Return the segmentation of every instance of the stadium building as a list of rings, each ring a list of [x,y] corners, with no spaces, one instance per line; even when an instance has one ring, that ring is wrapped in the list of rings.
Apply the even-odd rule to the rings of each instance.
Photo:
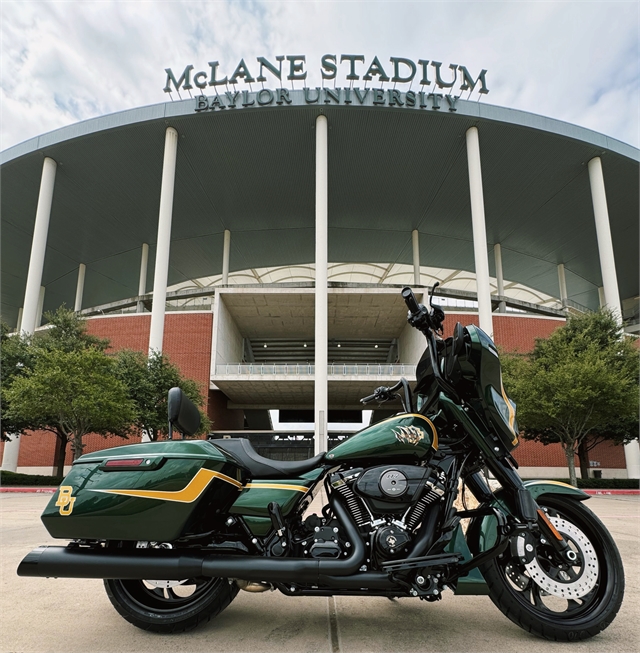
[[[415,382],[415,367],[424,347],[422,335],[408,327],[399,289],[409,283],[420,296],[439,280],[439,301],[446,310],[445,334],[458,322],[479,324],[502,348],[524,352],[564,322],[569,311],[584,312],[605,304],[619,316],[628,332],[638,333],[639,150],[588,129],[540,116],[456,97],[450,87],[438,92],[348,87],[290,89],[264,88],[203,95],[102,116],[45,134],[2,152],[2,316],[17,329],[30,333],[41,327],[42,313],[64,303],[87,317],[90,332],[110,339],[113,348],[161,349],[208,393],[208,409],[216,436],[244,433],[266,448],[278,445],[321,450],[360,426],[389,414],[389,404],[364,413],[358,399],[403,377]],[[4,444],[3,469],[51,473],[56,437],[36,433]],[[640,477],[638,442],[622,448],[603,443],[590,453],[595,476]],[[560,447],[523,443],[515,452],[524,477],[568,475]],[[125,442],[90,436],[89,450]]]

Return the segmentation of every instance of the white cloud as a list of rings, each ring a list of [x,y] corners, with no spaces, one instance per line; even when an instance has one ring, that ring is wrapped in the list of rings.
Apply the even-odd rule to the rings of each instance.
[[[229,75],[243,56],[257,74],[256,55],[272,59],[276,54],[307,54],[310,85],[320,84],[319,63],[323,53],[364,54],[368,61],[377,54],[386,67],[390,56],[422,58],[466,65],[473,74],[486,67],[490,94],[482,101],[530,111],[589,127],[637,146],[639,142],[638,4],[626,2],[412,2],[103,2],[3,2],[0,100],[1,118],[0,145],[2,149],[47,131],[91,117],[168,99],[162,91],[166,66],[181,71],[189,62],[204,70],[211,59],[220,61],[221,71]]]

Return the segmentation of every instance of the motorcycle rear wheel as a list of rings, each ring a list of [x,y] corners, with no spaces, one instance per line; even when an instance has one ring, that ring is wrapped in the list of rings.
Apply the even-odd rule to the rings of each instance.
[[[589,638],[604,630],[614,619],[621,606],[624,590],[624,572],[619,552],[613,539],[604,525],[586,506],[574,499],[543,496],[536,500],[578,555],[579,562],[573,567],[568,564],[561,566],[552,561],[552,553],[544,541],[536,543],[535,570],[525,568],[518,557],[507,550],[504,554],[480,567],[490,590],[490,598],[505,616],[527,631],[552,641],[577,641]]]
[[[125,619],[135,626],[144,630],[167,634],[187,631],[215,617],[229,605],[239,591],[237,584],[221,578],[197,578],[180,581],[104,580],[106,593],[117,612]]]

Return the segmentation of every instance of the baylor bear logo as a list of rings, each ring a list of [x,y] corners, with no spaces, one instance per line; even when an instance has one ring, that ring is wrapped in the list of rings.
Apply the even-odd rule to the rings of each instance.
[[[393,429],[394,434],[399,442],[415,446],[424,439],[425,432],[421,428],[411,425],[409,426],[401,426],[397,429]]]
[[[59,491],[59,495],[55,505],[59,507],[59,511],[60,515],[67,516],[72,513],[74,504],[77,498],[72,497],[73,487],[71,486],[60,486]]]

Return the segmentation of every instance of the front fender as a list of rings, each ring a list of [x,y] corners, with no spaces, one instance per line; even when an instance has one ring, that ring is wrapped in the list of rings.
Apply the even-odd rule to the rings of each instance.
[[[531,480],[522,482],[533,497],[535,499],[544,494],[565,495],[570,495],[581,501],[591,497],[580,489],[568,484],[559,481],[547,480]],[[496,493],[496,497],[499,497],[500,491]]]

